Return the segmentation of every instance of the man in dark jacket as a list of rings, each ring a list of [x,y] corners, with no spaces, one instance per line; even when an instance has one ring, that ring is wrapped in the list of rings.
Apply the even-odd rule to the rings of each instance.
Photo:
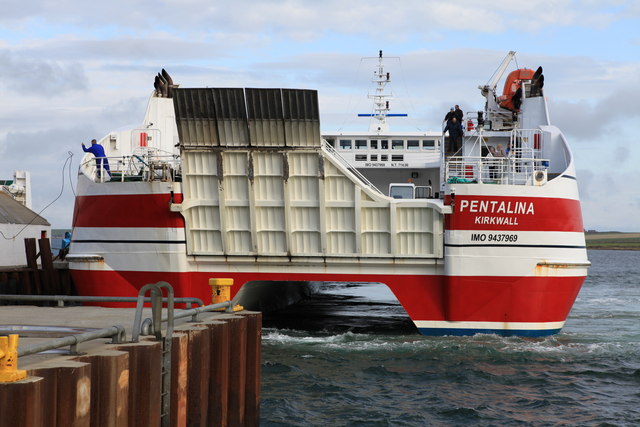
[[[455,105],[454,115],[459,123],[462,124],[463,119],[464,115],[463,111],[460,109],[459,105]]]
[[[96,138],[91,141],[92,147],[86,148],[84,143],[82,143],[82,147],[84,152],[89,152],[94,154],[96,163],[97,175],[99,177],[101,177],[101,171],[104,169],[110,177],[111,175],[109,164],[105,154],[104,148],[99,144],[97,144]]]
[[[455,116],[454,116],[444,129],[444,133],[445,132],[449,131],[449,151],[453,156],[461,148],[462,142],[462,137],[464,133],[462,126]]]
[[[455,112],[453,107],[452,107],[449,112],[445,115],[445,117],[443,121],[448,125],[453,117],[455,117]]]

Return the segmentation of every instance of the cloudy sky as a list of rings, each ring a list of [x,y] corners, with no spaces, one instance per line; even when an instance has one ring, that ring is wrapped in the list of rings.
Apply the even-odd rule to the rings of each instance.
[[[56,228],[70,227],[73,199],[69,176],[74,177],[82,154],[80,143],[141,122],[156,73],[164,67],[181,86],[296,87],[318,89],[323,129],[366,129],[369,124],[354,116],[371,111],[366,92],[372,92],[370,78],[375,62],[362,57],[374,57],[383,49],[392,75],[393,111],[409,113],[409,118],[392,121],[393,130],[435,130],[449,106],[458,102],[465,111],[482,109],[483,101],[476,86],[487,83],[509,49],[517,51],[517,66],[533,68],[543,65],[551,118],[567,135],[576,159],[586,229],[640,231],[640,140],[634,130],[640,123],[640,0],[592,0],[466,1],[413,0],[403,1],[309,1],[113,0],[106,2],[67,0],[0,1],[0,179],[10,178],[17,168],[31,171],[34,210],[39,211],[55,200],[42,214]]]

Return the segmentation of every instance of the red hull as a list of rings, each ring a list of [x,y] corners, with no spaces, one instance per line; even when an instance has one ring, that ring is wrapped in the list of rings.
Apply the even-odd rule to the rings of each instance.
[[[582,285],[585,277],[460,277],[381,275],[299,274],[284,273],[274,274],[249,273],[221,274],[202,272],[174,273],[169,272],[109,271],[91,271],[73,270],[73,277],[80,294],[100,296],[136,296],[139,288],[145,284],[166,281],[173,285],[176,296],[201,298],[206,304],[211,302],[211,289],[207,281],[212,277],[231,277],[237,285],[232,288],[232,297],[247,281],[321,281],[344,282],[377,282],[386,284],[393,292],[413,320],[496,322],[556,322],[565,320]]]

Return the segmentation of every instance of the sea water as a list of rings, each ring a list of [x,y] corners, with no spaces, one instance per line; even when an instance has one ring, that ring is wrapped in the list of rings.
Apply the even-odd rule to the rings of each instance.
[[[640,251],[588,251],[592,264],[589,274],[561,333],[551,337],[534,339],[480,335],[469,337],[426,337],[419,335],[391,293],[382,285],[332,284],[314,298],[276,315],[264,316],[261,404],[261,426],[340,426],[579,425],[640,426]]]

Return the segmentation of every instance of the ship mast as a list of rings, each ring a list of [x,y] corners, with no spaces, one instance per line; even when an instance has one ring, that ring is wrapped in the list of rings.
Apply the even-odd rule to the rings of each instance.
[[[386,85],[391,82],[390,73],[384,71],[383,56],[383,51],[379,50],[378,64],[374,73],[374,78],[372,81],[376,86],[375,94],[367,96],[369,99],[373,99],[374,105],[372,114],[358,114],[359,117],[371,117],[375,119],[371,123],[369,131],[380,134],[381,133],[389,132],[389,126],[387,122],[387,117],[406,117],[408,114],[389,114],[390,109],[389,100],[393,99],[393,95],[385,92]]]

